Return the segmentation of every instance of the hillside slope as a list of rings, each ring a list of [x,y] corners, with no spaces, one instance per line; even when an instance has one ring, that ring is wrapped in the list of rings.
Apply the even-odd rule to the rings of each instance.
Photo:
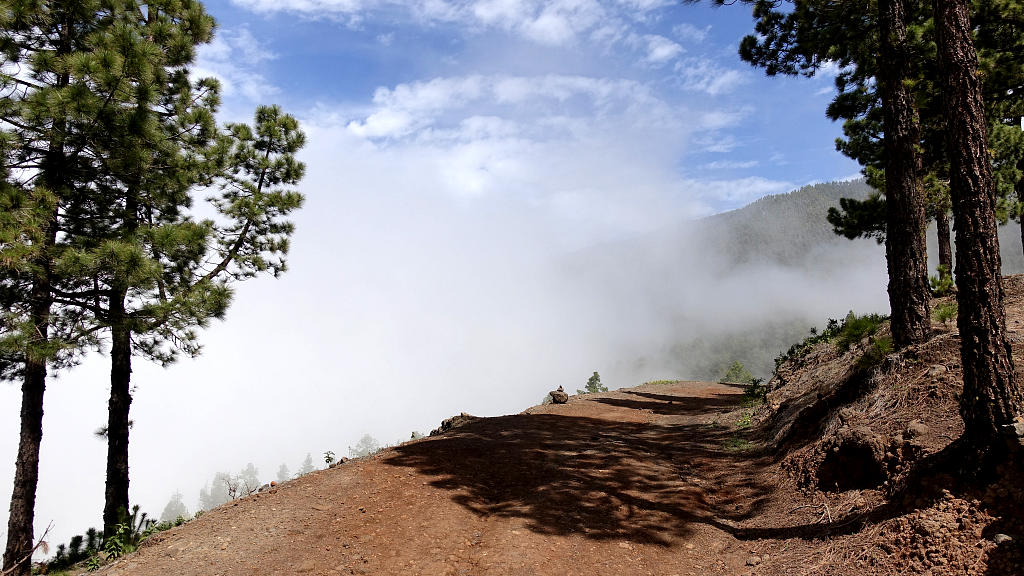
[[[103,575],[368,574],[476,575],[481,574],[660,574],[854,575],[867,574],[1017,574],[1024,563],[1024,488],[1018,466],[1003,467],[1001,481],[984,489],[958,482],[953,441],[961,431],[955,400],[961,386],[956,328],[936,323],[934,338],[920,346],[865,362],[874,345],[868,337],[844,351],[828,340],[794,355],[781,368],[765,404],[755,409],[734,385],[692,382],[651,383],[610,393],[571,398],[568,404],[535,407],[521,414],[472,420],[453,430],[294,480],[264,493],[235,501],[149,540],[141,550],[101,570]],[[1019,367],[1024,363],[1024,277],[1007,278],[1009,328]]]

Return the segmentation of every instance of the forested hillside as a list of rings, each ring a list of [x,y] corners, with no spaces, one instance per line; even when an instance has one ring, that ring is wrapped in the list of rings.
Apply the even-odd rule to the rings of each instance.
[[[768,378],[774,369],[774,357],[806,336],[811,327],[822,328],[830,317],[840,318],[852,309],[858,313],[887,312],[884,248],[873,239],[849,240],[835,234],[825,218],[829,208],[838,206],[840,198],[865,199],[872,189],[861,179],[810,185],[788,193],[764,197],[742,208],[694,221],[685,221],[654,234],[576,254],[566,267],[579,283],[581,292],[608,299],[602,308],[626,322],[639,318],[664,326],[663,340],[651,342],[651,348],[621,355],[622,372],[641,379],[665,376],[696,379],[718,379],[733,361],[740,361],[756,376]],[[1024,272],[1019,225],[1011,222],[1000,229],[1004,273]],[[933,222],[929,230],[930,268],[935,270],[936,236]]]

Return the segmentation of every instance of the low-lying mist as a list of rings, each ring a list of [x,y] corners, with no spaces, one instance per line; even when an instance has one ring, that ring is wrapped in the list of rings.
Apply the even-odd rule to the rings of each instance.
[[[355,194],[327,201],[314,194],[298,219],[290,271],[279,280],[259,280],[243,285],[226,320],[208,329],[203,355],[164,369],[136,361],[131,450],[132,501],[156,516],[177,490],[191,513],[197,508],[199,490],[219,471],[234,473],[254,462],[262,482],[273,480],[281,463],[295,472],[308,452],[321,467],[325,450],[344,455],[366,433],[386,444],[406,440],[413,431],[428,433],[443,418],[462,411],[484,416],[515,412],[540,402],[546,393],[560,385],[575,392],[595,370],[612,389],[664,378],[717,378],[732,360],[742,360],[755,375],[769,376],[772,358],[826,319],[847,313],[887,311],[883,249],[872,241],[849,242],[808,224],[819,216],[798,198],[818,198],[824,191],[813,188],[788,198],[764,200],[739,212],[698,220],[679,220],[646,233],[614,237],[529,217],[523,205],[506,205],[477,198],[458,201],[428,194]],[[94,354],[85,364],[54,379],[48,389],[37,522],[39,534],[54,519],[51,541],[62,541],[100,520],[105,445],[92,433],[106,421],[108,359]],[[0,426],[1,459],[12,463],[17,435],[17,386],[3,386],[3,403],[9,414]],[[328,191],[333,187],[314,172],[311,187]]]

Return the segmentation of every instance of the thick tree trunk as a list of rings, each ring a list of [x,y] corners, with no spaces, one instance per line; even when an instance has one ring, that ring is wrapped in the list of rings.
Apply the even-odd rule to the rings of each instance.
[[[939,212],[936,216],[935,220],[937,228],[938,248],[938,265],[945,268],[951,275],[953,269],[951,242],[950,225],[949,216],[944,212]]]
[[[112,340],[111,355],[111,388],[108,407],[108,417],[107,434],[108,446],[104,508],[103,512],[104,534],[109,536],[115,527],[125,516],[129,509],[129,474],[128,459],[131,394],[131,334],[125,318],[124,307],[124,291],[118,291],[111,299]]]
[[[1022,174],[1015,185],[1015,191],[1017,196],[1018,202],[1021,206],[1024,206],[1024,156],[1018,162],[1016,168],[1022,172]],[[1021,229],[1022,249],[1024,249],[1024,216],[1020,216]]]
[[[881,59],[879,79],[884,115],[884,139],[886,158],[886,198],[887,220],[886,253],[889,276],[888,290],[891,310],[891,323],[894,346],[900,348],[923,341],[928,337],[930,329],[930,292],[928,283],[925,198],[921,177],[921,161],[917,151],[920,141],[920,131],[918,113],[911,93],[904,80],[910,76],[910,54],[907,46],[905,0],[879,0],[880,45]]]
[[[1001,284],[1000,257],[995,214],[996,196],[987,145],[986,123],[980,85],[977,75],[977,60],[969,22],[970,4],[965,0],[934,0],[934,5],[939,62],[945,82],[944,88],[951,168],[951,192],[957,253],[956,278],[959,311],[957,323],[960,332],[964,387],[960,402],[960,411],[965,423],[964,441],[983,462],[992,463],[1006,448],[1002,427],[1014,423],[1022,408],[1022,395],[1014,377],[1014,366],[1005,326],[1004,296]]]
[[[3,559],[3,571],[14,576],[28,576],[31,571],[31,558],[34,536],[34,507],[38,482],[40,449],[42,436],[43,402],[47,369],[47,358],[43,352],[32,348],[39,346],[45,348],[48,342],[52,302],[51,287],[51,268],[49,250],[56,242],[57,216],[55,211],[45,231],[46,248],[36,263],[40,271],[33,282],[31,297],[31,315],[36,338],[25,357],[26,364],[23,378],[20,439],[8,521],[7,542]]]
[[[31,571],[31,554],[34,536],[34,508],[38,479],[39,457],[42,434],[43,402],[46,373],[46,362],[31,361],[26,364],[22,391],[21,428],[13,491],[10,504],[6,549],[3,560],[3,568],[5,575],[9,570],[13,576],[28,576]]]

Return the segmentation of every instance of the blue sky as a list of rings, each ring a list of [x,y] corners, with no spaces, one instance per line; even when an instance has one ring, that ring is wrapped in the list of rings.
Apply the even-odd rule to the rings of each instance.
[[[753,27],[746,7],[686,6],[655,0],[238,0],[207,3],[220,26],[213,44],[201,48],[193,74],[217,76],[224,82],[222,121],[249,121],[256,104],[277,103],[300,120],[309,140],[301,155],[309,170],[299,189],[308,200],[296,216],[288,272],[280,279],[260,278],[240,284],[227,318],[202,333],[203,354],[165,369],[135,360],[130,499],[156,516],[176,490],[193,511],[201,488],[217,471],[236,472],[252,461],[268,482],[282,462],[295,471],[306,454],[343,453],[366,432],[389,444],[429,430],[451,414],[505,415],[537,403],[549,389],[580,389],[595,369],[612,388],[663,378],[686,377],[670,350],[682,339],[780,314],[814,323],[845,312],[886,311],[884,259],[872,240],[853,245],[840,273],[807,277],[802,271],[754,268],[713,274],[698,238],[688,245],[655,245],[638,261],[603,260],[599,286],[573,271],[574,255],[600,253],[603,245],[687,228],[688,221],[807,184],[853,177],[859,168],[833,150],[840,128],[823,115],[832,93],[832,77],[771,79],[739,60],[736,45]],[[65,541],[101,518],[105,446],[92,433],[106,422],[109,359],[94,353],[81,366],[53,377],[48,384],[36,532],[54,522],[51,542]],[[0,498],[10,493],[17,443],[18,385],[0,385],[0,463],[9,467]]]
[[[814,79],[772,78],[740,61],[736,53],[739,40],[753,29],[748,7],[711,8],[707,3],[689,6],[656,0],[418,0],[403,2],[372,0],[238,0],[207,5],[220,24],[217,40],[202,51],[198,71],[224,79],[229,115],[261,102],[277,102],[310,124],[328,130],[344,129],[373,146],[416,152],[460,151],[467,156],[461,169],[515,178],[538,166],[529,150],[556,148],[579,157],[626,164],[641,160],[661,175],[659,195],[683,216],[736,208],[766,193],[777,193],[809,182],[851,177],[859,168],[833,150],[839,127],[825,118],[824,109],[832,94],[830,73]],[[513,186],[497,188],[468,176],[476,194],[522,194]],[[499,157],[523,162],[507,173],[497,166]],[[547,186],[535,193],[548,197],[565,192],[565,187]],[[528,176],[520,184],[530,186],[537,182]],[[611,177],[609,186],[626,187]]]

